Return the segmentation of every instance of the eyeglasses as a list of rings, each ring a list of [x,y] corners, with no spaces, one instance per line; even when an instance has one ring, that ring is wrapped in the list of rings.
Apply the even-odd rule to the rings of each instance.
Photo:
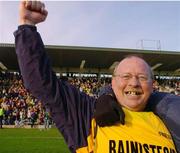
[[[146,75],[142,74],[137,75],[133,75],[129,73],[124,73],[126,74],[114,74],[113,77],[119,77],[123,80],[125,81],[129,81],[130,80],[134,77],[140,81],[141,82],[148,82],[150,79],[150,77]]]

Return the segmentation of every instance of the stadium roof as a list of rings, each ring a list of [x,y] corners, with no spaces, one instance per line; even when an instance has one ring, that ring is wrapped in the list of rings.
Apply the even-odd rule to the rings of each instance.
[[[131,49],[106,48],[89,47],[67,46],[45,46],[48,54],[52,62],[53,69],[57,72],[83,72],[96,73],[100,72],[104,73],[108,73],[112,72],[112,68],[116,65],[117,61],[119,61],[125,56],[129,54],[133,54],[142,55],[145,60],[149,63],[156,73],[168,73],[175,74],[180,76],[180,52],[166,51],[149,50]],[[0,66],[2,69],[3,65],[9,70],[12,71],[18,71],[19,69],[17,59],[15,52],[15,48],[14,44],[0,44]]]

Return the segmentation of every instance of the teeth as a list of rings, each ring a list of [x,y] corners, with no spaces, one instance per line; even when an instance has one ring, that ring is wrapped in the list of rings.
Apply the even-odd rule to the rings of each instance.
[[[132,95],[136,95],[138,93],[134,92],[131,92]]]
[[[141,92],[131,91],[127,91],[126,94],[135,95],[139,95],[140,93]]]

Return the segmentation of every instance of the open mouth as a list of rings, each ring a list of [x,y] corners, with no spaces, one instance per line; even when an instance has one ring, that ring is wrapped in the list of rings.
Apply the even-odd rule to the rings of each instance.
[[[128,95],[141,95],[143,93],[139,91],[125,91],[125,94]]]

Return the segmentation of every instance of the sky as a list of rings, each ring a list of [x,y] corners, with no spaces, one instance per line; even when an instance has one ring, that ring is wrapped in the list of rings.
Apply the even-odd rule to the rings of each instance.
[[[105,1],[44,1],[48,14],[46,21],[37,25],[38,30],[41,35],[45,45],[75,46],[96,47],[118,48],[141,49],[159,50],[168,51],[176,51],[180,52],[180,1]],[[14,43],[14,39],[13,32],[17,29],[18,23],[18,9],[19,1],[0,1],[0,43]]]

